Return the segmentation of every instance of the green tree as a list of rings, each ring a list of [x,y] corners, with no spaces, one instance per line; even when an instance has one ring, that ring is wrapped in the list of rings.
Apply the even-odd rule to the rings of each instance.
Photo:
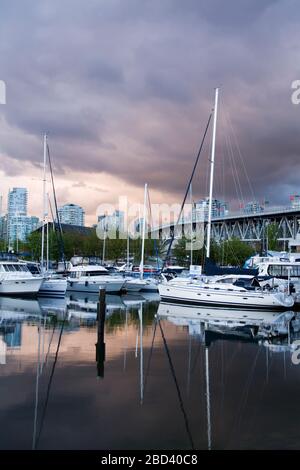
[[[233,238],[225,241],[220,244],[219,249],[218,262],[223,265],[236,266],[243,266],[244,262],[256,252],[251,246],[237,238]]]
[[[276,223],[272,223],[267,226],[266,234],[267,242],[267,247],[269,250],[273,250],[275,251],[280,249],[280,244],[278,240],[279,236],[279,225]]]
[[[29,253],[32,260],[39,260],[41,255],[41,233],[37,231],[33,231],[35,232],[30,233],[28,237],[27,238],[27,248]]]
[[[184,237],[179,240],[176,243],[173,250],[173,254],[175,257],[178,263],[189,267],[191,256],[191,251],[189,247],[190,239]],[[206,248],[204,245],[202,248],[197,250],[193,249],[193,265],[203,265],[206,257]],[[220,258],[220,248],[218,244],[212,239],[210,247],[210,259],[213,261],[218,262]]]
[[[103,251],[103,240],[99,239],[97,235],[96,230],[92,230],[89,235],[83,235],[76,233],[63,233],[63,239],[65,258],[68,259],[75,255],[82,256],[98,256],[102,259]],[[107,238],[105,242],[105,260],[116,261],[127,258],[127,239],[121,238],[117,235],[116,239]],[[31,259],[36,260],[40,260],[41,252],[41,231],[36,231],[29,234],[25,247],[30,254]],[[49,259],[57,262],[60,258],[60,248],[59,235],[51,229],[49,231]],[[140,263],[142,242],[140,238],[136,239],[130,239],[129,247],[131,257],[133,256],[136,263]],[[156,253],[155,244],[160,251],[160,246],[159,242],[151,239],[145,239],[145,263],[149,257],[156,257]],[[46,249],[46,235],[45,237],[45,251]]]

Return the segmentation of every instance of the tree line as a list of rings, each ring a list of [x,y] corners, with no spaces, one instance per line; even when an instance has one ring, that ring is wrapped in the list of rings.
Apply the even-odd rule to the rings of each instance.
[[[237,238],[232,239],[220,242],[211,241],[211,259],[220,265],[231,266],[242,266],[246,259],[258,252],[258,247],[247,243]],[[95,229],[88,235],[70,232],[62,234],[65,259],[69,259],[73,256],[96,256],[102,259],[104,241],[98,238]],[[41,255],[42,236],[40,231],[35,231],[30,234],[25,242],[15,242],[14,250],[24,254],[28,258],[39,262]],[[106,238],[105,243],[105,260],[116,261],[127,258],[127,239],[117,238],[115,239]],[[190,240],[184,237],[175,242],[172,252],[172,260],[185,266],[190,264],[191,257],[190,250],[187,249],[187,244]],[[149,238],[145,240],[145,263],[149,258],[155,259],[157,256],[163,259],[166,253],[167,243]],[[266,229],[264,244],[268,250],[280,250],[280,244],[278,240],[279,234],[279,230],[278,225],[274,223],[269,225]],[[49,252],[49,259],[53,261],[60,261],[60,245],[57,233],[50,229],[48,238]],[[129,248],[130,256],[137,265],[140,261],[141,255],[142,242],[141,238],[130,239]],[[193,250],[193,264],[203,265],[205,257],[205,247],[199,250]],[[5,251],[5,244],[1,239],[0,244],[1,250]],[[46,242],[45,247],[44,255],[46,258]]]
[[[279,239],[280,233],[278,224],[272,223],[265,227],[264,239],[261,246],[258,244],[251,244],[236,238],[222,241],[218,243],[213,240],[211,242],[210,259],[220,265],[227,266],[235,266],[242,267],[247,259],[262,250],[262,246],[266,250],[272,250],[276,251],[282,249]],[[193,257],[193,264],[204,265],[206,247],[193,251],[191,255],[191,251],[187,249],[187,244],[190,240],[186,238],[183,238],[178,241],[173,250],[173,254],[179,263],[186,265],[190,265],[191,256]]]
[[[85,235],[77,233],[64,233],[62,236],[63,248],[65,259],[69,259],[74,256],[96,256],[102,259],[103,255],[103,249],[104,241],[97,237],[96,230],[92,230],[89,235]],[[105,260],[116,261],[127,258],[127,239],[118,238],[114,239],[107,238],[105,241],[105,251],[104,249]],[[36,231],[31,233],[28,237],[26,242],[22,246],[22,251],[27,253],[27,256],[34,260],[40,260],[41,255],[42,237],[40,232]],[[55,261],[59,261],[61,249],[60,246],[60,241],[56,233],[50,229],[48,238],[49,252],[49,259]],[[130,239],[129,246],[129,254],[135,263],[139,263],[141,256],[142,242],[140,238],[135,239]],[[155,240],[145,239],[145,259],[156,256]],[[44,256],[46,256],[46,241],[45,246]]]

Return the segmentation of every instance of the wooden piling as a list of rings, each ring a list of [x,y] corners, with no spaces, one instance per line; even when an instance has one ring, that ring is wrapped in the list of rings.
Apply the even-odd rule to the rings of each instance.
[[[99,289],[99,301],[97,305],[97,336],[96,351],[97,373],[97,377],[104,377],[104,372],[105,350],[104,333],[106,313],[106,307],[105,296],[106,292],[105,289]]]

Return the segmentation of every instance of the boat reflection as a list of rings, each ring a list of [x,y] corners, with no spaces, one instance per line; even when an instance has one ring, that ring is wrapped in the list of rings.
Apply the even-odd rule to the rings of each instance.
[[[22,322],[25,320],[37,320],[41,315],[41,310],[37,300],[5,297],[0,297],[0,364],[5,365],[7,352],[8,350],[12,350],[21,347],[22,339]]]
[[[66,297],[66,301],[69,320],[73,319],[77,319],[81,321],[81,323],[85,321],[88,322],[95,322],[97,318],[97,308],[99,297],[97,294],[78,293],[73,294]],[[106,308],[108,314],[113,311],[126,308],[124,304],[121,297],[117,295],[106,295]]]
[[[236,310],[202,307],[183,306],[175,304],[160,302],[157,313],[157,320],[162,331],[161,320],[167,320],[175,325],[187,327],[189,338],[194,337],[204,347],[204,372],[206,415],[207,447],[210,451],[213,447],[211,400],[211,387],[210,383],[211,369],[209,349],[213,342],[220,340],[232,341],[253,342],[266,348],[267,360],[267,378],[269,374],[269,353],[277,352],[283,353],[285,362],[285,352],[293,353],[298,344],[293,341],[300,337],[300,317],[293,310],[282,313],[277,313],[273,311],[258,311]],[[191,341],[189,341],[189,349],[187,390],[189,395],[191,368]],[[173,373],[175,376],[175,369],[171,367]],[[256,364],[254,360],[253,371]]]
[[[59,318],[60,318],[64,317],[67,306],[67,299],[64,297],[41,297],[37,299],[41,310],[44,315],[55,315]]]
[[[184,306],[160,302],[157,315],[166,319],[172,323],[178,325],[187,326],[191,335],[199,335],[205,341],[213,334],[216,336],[225,336],[233,338],[257,341],[262,338],[266,338],[286,336],[293,326],[292,320],[295,319],[295,313],[291,311],[281,313],[272,311],[262,311],[244,310],[238,311],[236,310],[206,307]]]
[[[15,372],[17,366],[18,374],[29,372],[34,379],[35,391],[31,385],[31,410],[29,435],[32,431],[32,449],[47,447],[48,432],[58,425],[53,411],[61,402],[60,390],[65,394],[65,383],[84,383],[79,391],[99,397],[98,406],[102,406],[102,397],[115,393],[112,410],[119,406],[117,413],[120,417],[124,408],[119,391],[123,386],[130,404],[136,411],[138,430],[143,423],[146,430],[149,422],[144,418],[154,406],[161,410],[169,409],[162,422],[167,422],[171,433],[176,426],[168,422],[173,418],[185,448],[220,448],[220,437],[225,436],[222,446],[230,448],[231,442],[240,437],[243,419],[247,430],[247,421],[252,411],[252,406],[262,389],[273,394],[273,382],[283,370],[286,381],[297,374],[292,357],[298,345],[294,340],[300,337],[300,316],[291,311],[285,312],[219,309],[209,307],[173,305],[169,303],[157,303],[157,296],[131,295],[106,297],[105,316],[97,318],[99,296],[75,293],[63,299],[42,299],[36,300],[8,298],[0,298],[0,365],[6,376]],[[76,415],[69,400],[76,399],[77,388],[70,385],[65,403],[70,405],[70,420]],[[95,408],[95,426],[102,426],[102,408]],[[113,443],[117,436],[112,432]],[[166,441],[169,449],[171,441]],[[153,432],[158,432],[154,425]]]
[[[25,318],[41,315],[41,311],[39,303],[37,300],[33,299],[25,298],[27,299],[18,298],[4,297],[0,297],[0,315],[1,323],[5,319],[9,319],[11,318],[15,320],[18,318],[21,320]]]

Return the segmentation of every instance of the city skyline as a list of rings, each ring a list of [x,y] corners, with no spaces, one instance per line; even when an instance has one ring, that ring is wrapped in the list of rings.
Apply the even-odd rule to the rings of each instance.
[[[36,215],[31,214],[27,215],[27,207],[31,197],[28,197],[28,189],[23,187],[14,187],[8,191],[7,202],[7,212],[0,217],[0,239],[5,239],[9,243],[14,242],[17,238],[24,241],[29,233],[39,227],[42,222]],[[97,216],[90,226],[85,223],[85,209],[69,201],[69,203],[57,207],[61,223],[67,225],[83,226],[92,228],[98,225],[99,229],[106,231],[114,229],[121,233],[130,229],[134,233],[141,230],[136,227],[142,224],[143,219],[141,216],[141,206],[136,217],[129,217],[127,226],[125,212],[114,208],[107,212],[95,215]],[[253,200],[239,206],[239,212],[242,214],[253,214],[263,212],[265,209],[272,210],[272,204],[270,207],[270,201],[264,200],[261,201]],[[220,217],[229,215],[235,213],[228,202],[214,198],[212,202],[212,217]],[[206,197],[198,200],[193,200],[193,218],[201,213],[205,217],[207,217],[209,199]],[[300,205],[300,194],[291,194],[289,197],[289,203],[282,207],[298,209]],[[167,220],[162,212],[160,220],[162,224]],[[185,212],[184,218],[190,219],[191,212]],[[50,222],[52,213],[49,207],[48,216]],[[148,221],[150,215],[149,210],[146,216]],[[154,224],[153,227],[157,227],[157,223],[153,220]],[[190,210],[190,202],[186,208]],[[2,195],[0,195],[2,201]]]
[[[69,2],[46,1],[40,5],[31,0],[15,9],[11,2],[3,0],[0,25],[4,34],[0,45],[1,61],[1,78],[6,84],[6,104],[1,106],[0,165],[3,194],[12,186],[26,186],[37,195],[30,203],[30,213],[42,214],[42,197],[38,197],[42,177],[43,133],[48,133],[59,204],[73,203],[85,208],[87,224],[93,224],[98,204],[116,203],[119,193],[127,196],[131,202],[142,202],[144,184],[148,182],[153,202],[174,203],[182,199],[213,100],[214,86],[220,86],[220,116],[217,133],[215,198],[227,200],[238,207],[240,199],[253,200],[272,199],[274,204],[284,204],[290,194],[298,191],[300,138],[298,128],[300,107],[292,102],[292,83],[298,78],[297,1],[252,0],[230,1],[224,14],[220,0],[209,2],[189,0],[189,8],[178,0],[146,3],[128,0],[125,7],[121,1],[101,3],[101,8],[93,2],[82,9],[78,0],[73,0],[71,18]],[[205,197],[209,147],[208,142],[200,160],[193,190],[198,198]],[[227,161],[222,171],[222,156],[236,142],[235,163]],[[273,29],[282,31],[274,38]],[[102,48],[96,49],[93,44],[104,44]],[[123,40],[116,39],[116,30]],[[241,185],[234,184],[237,176]]]

